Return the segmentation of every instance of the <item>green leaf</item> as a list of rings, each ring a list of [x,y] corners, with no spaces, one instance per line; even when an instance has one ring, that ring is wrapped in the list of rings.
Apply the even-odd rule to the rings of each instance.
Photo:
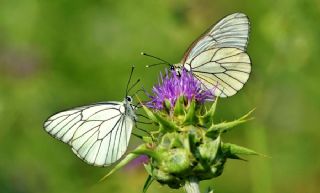
[[[196,143],[197,143],[195,135],[192,133],[188,133],[189,149],[190,152],[194,155],[195,155],[199,152],[197,152],[197,148]]]
[[[213,118],[216,110],[216,106],[217,104],[218,98],[216,98],[209,111],[203,116],[199,117],[199,122],[201,126],[208,127],[211,125],[212,125],[213,121]]]
[[[197,118],[195,114],[196,104],[195,100],[193,99],[189,106],[187,113],[183,122],[183,125],[192,125],[196,123],[196,120]]]
[[[143,187],[143,193],[146,193],[147,191],[147,190],[154,180],[154,178],[150,175],[148,175],[148,176]]]
[[[116,171],[118,170],[127,164],[131,161],[139,156],[139,154],[129,153],[131,154],[129,154],[123,159],[110,171],[105,176],[98,181],[101,182],[103,181],[112,174]]]
[[[134,159],[141,155],[147,155],[151,157],[152,155],[156,158],[157,158],[156,154],[148,148],[147,148],[145,144],[141,144],[143,145],[140,145],[134,150],[130,153],[123,159],[108,173],[102,178],[98,181],[100,182],[104,181],[104,180],[116,171],[118,170],[127,164]]]
[[[228,122],[223,122],[218,124],[214,124],[207,130],[206,135],[209,137],[215,137],[220,134],[228,131],[232,128],[240,124],[248,121],[252,119],[252,118],[247,119],[247,117],[255,110],[251,110],[245,115],[236,120]]]
[[[248,148],[233,144],[229,143],[223,143],[221,146],[223,152],[227,154],[227,156],[231,158],[236,158],[232,156],[243,155],[256,155],[265,156],[261,154],[260,154],[255,151]]]
[[[160,159],[158,153],[154,151],[152,150],[154,149],[148,148],[146,144],[143,144],[139,146],[138,147],[130,153],[140,155],[146,155],[155,159],[155,160],[159,160]]]
[[[150,163],[146,164],[143,164],[145,168],[145,169],[149,175],[152,175],[152,167]]]
[[[219,136],[214,140],[210,138],[205,138],[205,141],[199,147],[199,152],[202,160],[203,160],[207,162],[212,163],[216,157],[216,155],[220,146],[221,142],[220,136]]]
[[[184,98],[185,97],[181,96],[177,99],[175,106],[174,107],[174,115],[176,116],[183,115],[185,114],[184,109]]]
[[[169,132],[178,131],[179,129],[179,127],[173,122],[169,120],[157,113],[155,113],[153,114],[157,121],[160,125],[160,129],[164,131],[165,132]]]
[[[142,136],[142,139],[144,143],[152,143],[153,142],[153,138],[148,136]]]
[[[247,160],[237,155],[230,155],[230,153],[227,157],[227,158],[232,159],[238,160],[247,161]]]
[[[151,110],[148,109],[150,108],[145,107],[147,106],[142,105],[143,108],[146,113],[147,116],[153,121],[157,123],[158,123],[157,119],[154,114]]]
[[[170,113],[171,107],[171,102],[167,99],[165,99],[164,103],[165,111],[168,113]]]
[[[151,111],[144,105],[143,104],[140,99],[137,95],[135,95],[139,102],[142,106],[144,110],[146,113],[146,114],[152,121],[157,122],[157,120],[154,115],[152,111]]]
[[[206,193],[214,193],[214,190],[210,187],[209,186],[205,192]]]

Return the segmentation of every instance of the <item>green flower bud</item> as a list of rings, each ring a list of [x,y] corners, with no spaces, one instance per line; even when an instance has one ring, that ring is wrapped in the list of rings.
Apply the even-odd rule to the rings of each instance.
[[[175,181],[175,177],[174,176],[163,171],[158,169],[154,169],[152,172],[153,175],[159,182],[166,183]]]
[[[152,177],[156,180],[161,184],[165,184],[172,188],[177,189],[184,185],[184,181],[179,178],[174,176],[174,175],[167,173],[159,169],[154,168],[152,172]]]
[[[216,155],[220,146],[220,137],[216,138],[218,139],[213,140],[210,138],[204,137],[203,142],[199,147],[199,152],[202,160],[208,162],[209,165],[211,165],[216,157]]]
[[[159,125],[158,135],[152,138],[152,148],[140,148],[140,150],[134,152],[148,155],[150,159],[148,166],[148,172],[151,178],[162,184],[165,184],[172,188],[178,188],[182,186],[193,176],[200,181],[214,178],[222,174],[225,164],[228,158],[236,158],[240,154],[252,155],[257,153],[248,149],[232,144],[222,143],[221,136],[224,132],[228,131],[233,127],[248,120],[248,116],[250,112],[241,118],[234,121],[215,124],[212,117],[215,113],[216,101],[212,106],[208,112],[203,105],[196,104],[194,100],[186,102],[184,97],[180,97],[176,102],[173,111],[168,101],[163,105],[172,110],[166,114],[165,111],[157,111],[153,112],[144,107],[147,111],[147,115],[155,122]],[[144,141],[150,143],[150,137]]]
[[[188,171],[192,169],[191,166],[192,161],[190,160],[192,159],[191,156],[187,150],[182,148],[176,148],[178,149],[173,149],[168,152],[163,154],[164,158],[162,163],[160,167],[162,167],[162,170],[172,174],[180,174],[182,175]]]

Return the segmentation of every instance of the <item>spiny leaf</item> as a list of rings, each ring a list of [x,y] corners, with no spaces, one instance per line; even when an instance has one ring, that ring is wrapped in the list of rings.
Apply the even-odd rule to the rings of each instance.
[[[177,99],[175,106],[174,107],[174,115],[176,116],[183,115],[185,114],[184,110],[183,106],[184,108],[184,98],[185,97],[181,96]]]
[[[147,116],[153,121],[157,123],[158,122],[155,116],[152,111],[148,109],[145,105],[142,105],[143,108],[146,113]]]
[[[229,154],[228,156],[227,154],[227,158],[232,159],[245,161],[249,161],[239,156],[234,154],[234,155]]]
[[[142,164],[144,165],[144,167],[149,175],[152,175],[152,167],[150,163],[146,164]]]
[[[171,108],[171,102],[167,99],[165,99],[164,104],[165,110],[169,115]]]
[[[160,125],[160,128],[164,130],[163,131],[167,132],[178,131],[179,129],[179,127],[173,122],[158,114],[159,113],[155,113],[153,114],[157,121]]]
[[[129,154],[122,160],[110,171],[105,176],[98,181],[101,182],[103,181],[112,174],[116,171],[118,170],[127,164],[131,161],[139,156],[139,154],[135,154],[131,153]]]
[[[149,148],[148,148],[147,144],[143,144],[139,146],[138,147],[130,153],[140,155],[146,155],[155,159],[155,160],[159,160],[159,155],[151,149]]]
[[[123,159],[108,173],[102,178],[98,181],[101,182],[105,180],[105,179],[116,171],[118,170],[127,164],[134,159],[141,155],[146,155],[151,156],[148,154],[153,154],[148,152],[152,152],[147,148],[145,144],[141,144],[143,145],[140,145],[134,150],[130,153]]]
[[[214,193],[214,190],[210,187],[209,186],[205,192],[206,193]]]
[[[142,136],[142,138],[143,142],[148,143],[152,143],[153,142],[153,138],[148,136]]]
[[[157,122],[157,120],[154,115],[152,111],[150,110],[144,105],[143,104],[138,96],[136,94],[136,97],[141,105],[142,105],[143,108],[146,113],[146,114],[152,121]]]
[[[226,156],[231,156],[232,159],[232,156],[243,155],[253,155],[266,156],[261,154],[255,151],[248,148],[233,144],[229,143],[223,143],[221,146],[223,152],[224,152],[228,155]]]
[[[148,175],[148,176],[143,187],[143,193],[146,193],[147,191],[147,190],[154,180],[154,178],[150,175]]]
[[[183,122],[184,125],[192,125],[196,123],[196,118],[195,114],[196,104],[195,100],[193,99],[189,106],[187,113]]]
[[[200,125],[207,127],[210,127],[208,126],[212,125],[214,115],[216,110],[216,106],[217,104],[218,98],[216,98],[209,111],[206,112],[206,114],[200,117],[199,118]]]
[[[201,159],[206,161],[207,162],[213,162],[216,157],[216,155],[220,146],[221,142],[220,136],[219,136],[214,140],[213,140],[210,138],[206,138],[204,142],[204,143],[199,146],[199,150],[201,157]]]
[[[252,118],[247,119],[247,118],[254,110],[254,109],[250,111],[245,115],[236,120],[228,122],[224,122],[217,124],[213,124],[207,131],[206,135],[211,137],[214,136],[214,137],[219,134],[222,133],[223,133],[240,124],[248,121],[252,119]]]

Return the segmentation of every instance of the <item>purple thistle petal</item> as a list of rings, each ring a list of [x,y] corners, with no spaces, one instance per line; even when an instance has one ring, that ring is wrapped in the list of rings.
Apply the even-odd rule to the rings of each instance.
[[[182,68],[180,77],[175,71],[168,72],[167,69],[164,77],[160,72],[160,77],[157,85],[154,86],[152,90],[154,96],[150,96],[150,101],[146,105],[151,108],[155,109],[160,110],[164,108],[163,104],[164,104],[165,100],[169,101],[172,107],[175,105],[176,101],[180,96],[185,96],[189,102],[194,98],[198,103],[203,103],[208,100],[213,100],[214,96],[212,92],[208,90],[203,90],[201,86],[202,83],[189,72]]]

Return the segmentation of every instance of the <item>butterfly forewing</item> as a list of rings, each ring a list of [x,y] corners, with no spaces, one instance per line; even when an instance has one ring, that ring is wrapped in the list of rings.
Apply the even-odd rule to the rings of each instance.
[[[104,166],[110,165],[120,159],[127,149],[133,125],[134,125],[134,116],[126,114],[126,108],[130,108],[133,108],[123,102],[106,102],[87,106],[76,108],[58,113],[49,118],[44,125],[46,131],[53,136],[64,142],[69,144],[76,155],[91,165]],[[134,110],[130,109],[130,112]]]
[[[241,50],[246,51],[248,40],[250,24],[248,18],[245,14],[241,13],[235,13],[225,17],[212,27],[209,28],[209,30],[192,44],[185,54],[183,60],[182,58],[182,63],[186,62],[186,61],[190,60],[202,52],[206,50],[214,48],[229,47],[239,48]]]

